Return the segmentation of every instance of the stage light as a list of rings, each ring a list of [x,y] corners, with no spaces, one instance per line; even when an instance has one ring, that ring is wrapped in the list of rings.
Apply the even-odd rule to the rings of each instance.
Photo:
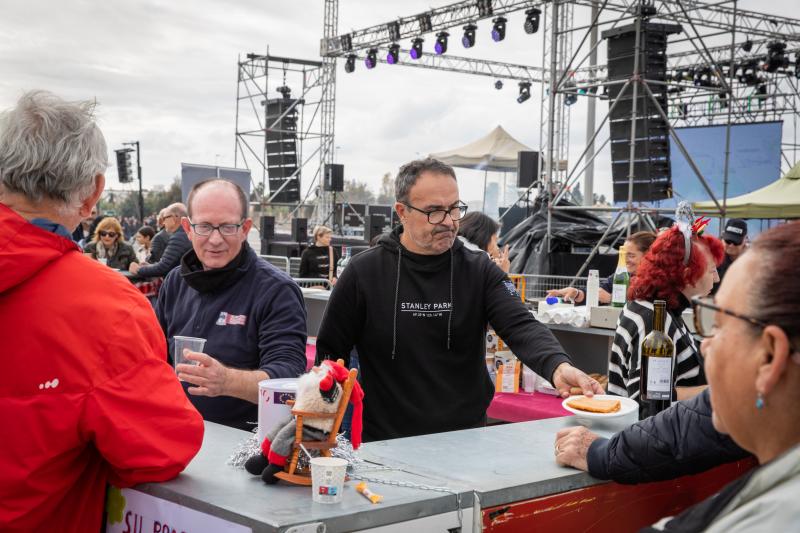
[[[354,72],[355,68],[356,57],[358,57],[354,54],[350,54],[346,57],[345,66],[344,68],[346,73],[350,73]]]
[[[462,40],[462,44],[464,48],[472,48],[475,44],[476,38],[476,34],[477,26],[473,24],[468,24],[463,27],[464,33]]]
[[[498,17],[493,20],[493,26],[491,34],[492,38],[495,42],[500,42],[505,38],[506,30],[506,25],[507,19],[503,17]]]
[[[572,91],[576,89],[576,83],[570,78],[564,85],[564,106],[570,106],[577,102],[578,96],[575,92]]]
[[[432,22],[430,13],[425,13],[417,17],[420,30],[420,33],[427,33],[432,31]]]
[[[423,45],[424,39],[420,38],[415,38],[412,42],[411,50],[410,50],[409,54],[412,59],[417,60],[422,57],[423,53]]]
[[[534,8],[525,11],[526,17],[524,25],[524,31],[528,34],[533,34],[537,32],[540,24],[540,20],[541,10]]]
[[[497,80],[494,85],[495,89],[500,90],[503,88],[503,84],[502,80]]]
[[[800,52],[796,52],[795,55],[795,70],[794,74],[796,79],[800,79]]]
[[[785,54],[786,47],[786,43],[778,41],[774,41],[767,44],[768,51],[766,61],[762,68],[768,72],[773,73],[777,71],[778,69],[788,67],[789,61]]]
[[[519,82],[519,94],[517,98],[517,102],[521,104],[530,98],[531,96],[530,90],[531,86],[531,82]]]
[[[437,55],[445,54],[447,50],[449,33],[444,31],[437,34],[436,41],[434,48]]]
[[[394,43],[389,46],[389,50],[386,57],[386,62],[390,65],[396,65],[399,61],[399,44]]]
[[[764,104],[766,100],[767,96],[767,88],[766,84],[760,84],[757,88],[754,95],[758,102],[758,107],[761,108]]]
[[[352,50],[352,35],[350,34],[346,34],[340,37],[340,43],[343,51],[348,52]]]
[[[752,50],[753,46],[753,42],[749,39],[748,38],[741,46],[742,50],[745,52],[749,52]]]
[[[367,69],[372,69],[376,67],[377,61],[377,49],[369,49],[365,58],[364,62]]]
[[[394,21],[386,25],[387,32],[390,40],[394,41],[398,41],[401,39],[400,30],[400,25],[398,21]]]

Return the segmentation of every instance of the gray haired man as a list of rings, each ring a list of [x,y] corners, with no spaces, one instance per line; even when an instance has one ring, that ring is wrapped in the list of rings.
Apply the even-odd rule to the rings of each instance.
[[[45,91],[24,94],[16,107],[0,115],[0,351],[5,379],[0,380],[0,427],[8,429],[0,443],[0,531],[41,531],[58,524],[59,532],[100,531],[107,482],[123,488],[148,481],[164,481],[177,475],[196,453],[202,443],[203,425],[200,415],[187,400],[171,367],[166,363],[165,340],[149,303],[122,275],[84,256],[70,234],[91,212],[103,190],[107,165],[107,145],[94,119],[92,102],[67,102]]]

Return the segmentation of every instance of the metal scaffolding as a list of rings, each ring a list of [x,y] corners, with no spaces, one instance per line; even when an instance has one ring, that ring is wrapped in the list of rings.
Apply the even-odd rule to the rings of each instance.
[[[500,80],[541,84],[541,95],[539,125],[543,188],[551,210],[571,185],[591,172],[594,160],[608,141],[600,142],[608,114],[595,126],[591,116],[586,127],[586,147],[578,159],[569,160],[570,107],[563,104],[566,95],[606,101],[605,89],[616,82],[608,82],[606,66],[595,61],[604,41],[597,41],[597,31],[642,20],[637,10],[643,2],[634,0],[466,0],[338,35],[338,0],[325,0],[324,35],[319,46],[323,61],[309,71],[304,89],[319,88],[319,108],[311,114],[320,120],[319,165],[312,180],[317,184],[325,164],[334,160],[336,58],[364,59],[368,50],[377,50],[376,61],[383,63],[389,47],[402,41],[533,8],[541,9],[542,65],[525,65],[428,53],[416,60],[409,59],[408,50],[401,48],[397,65],[491,77]],[[637,72],[626,82],[628,91],[651,96],[651,85],[667,83],[669,91],[667,109],[659,108],[679,149],[685,152],[672,125],[728,124],[725,179],[727,185],[730,128],[732,124],[792,117],[795,122],[795,139],[784,148],[797,156],[798,81],[800,66],[766,70],[762,65],[771,42],[778,40],[787,43],[785,55],[800,55],[800,20],[739,9],[737,0],[707,3],[696,0],[657,0],[645,3],[657,11],[654,18],[683,25],[684,34],[670,39],[667,82],[643,79]],[[251,100],[265,97],[265,91],[248,89],[259,75],[266,77],[267,66],[250,57],[240,64],[239,89],[237,99],[237,156],[250,157],[263,152],[244,141],[254,131],[239,128],[239,103],[249,100],[257,115],[259,110]],[[619,211],[614,220],[657,210],[629,203],[622,209],[598,209],[598,211]],[[332,211],[330,194],[319,192],[316,218],[324,221]],[[575,25],[575,8],[591,10],[590,23],[582,26]],[[724,217],[726,193],[718,204]],[[701,182],[706,182],[694,164],[690,162]],[[583,192],[591,199],[591,189]],[[305,101],[306,115],[310,105]]]
[[[271,201],[280,190],[270,190],[267,184],[267,160],[266,147],[267,131],[289,133],[277,126],[286,114],[296,109],[299,113],[295,134],[297,138],[297,166],[296,177],[309,181],[307,194],[299,204],[288,205],[287,217],[297,211],[298,207],[305,205],[310,195],[316,192],[316,184],[320,182],[325,157],[331,151],[333,124],[332,117],[327,124],[322,120],[327,101],[334,99],[325,90],[332,82],[324,75],[331,70],[322,62],[275,56],[268,53],[263,55],[251,53],[238,61],[234,164],[251,170],[252,189],[257,203],[263,206],[267,204],[279,205]],[[279,87],[289,87],[296,104],[270,123],[267,119],[267,101],[280,96]]]

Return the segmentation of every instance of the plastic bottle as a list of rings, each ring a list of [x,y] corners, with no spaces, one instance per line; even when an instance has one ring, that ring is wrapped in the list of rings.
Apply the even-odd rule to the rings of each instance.
[[[588,310],[599,305],[599,272],[596,270],[590,270],[588,275],[586,295],[585,298],[585,304]]]

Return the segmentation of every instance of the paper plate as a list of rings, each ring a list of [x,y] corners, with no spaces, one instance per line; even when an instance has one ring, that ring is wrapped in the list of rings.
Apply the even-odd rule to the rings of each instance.
[[[593,398],[604,400],[619,400],[621,404],[619,411],[611,413],[597,413],[585,411],[573,408],[567,405],[568,402],[576,398],[583,397],[582,395],[569,397],[563,400],[562,407],[566,410],[576,415],[577,417],[585,419],[593,419],[602,420],[623,417],[639,409],[639,403],[629,398],[612,395],[595,394]]]

